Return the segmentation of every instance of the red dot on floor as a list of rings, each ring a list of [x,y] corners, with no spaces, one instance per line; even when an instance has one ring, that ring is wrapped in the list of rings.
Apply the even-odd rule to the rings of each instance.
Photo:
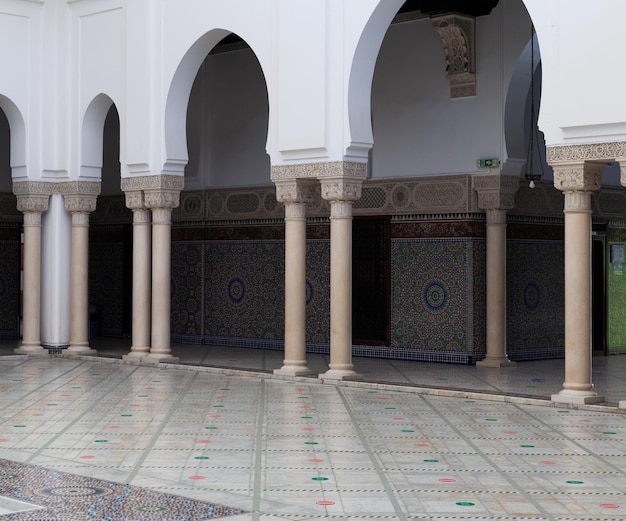
[[[190,481],[191,480],[202,480],[206,478],[207,477],[199,475],[189,476]]]
[[[82,459],[93,459],[96,457],[92,455],[84,455],[79,457]]]
[[[540,461],[540,464],[549,465],[554,465],[558,462],[550,460],[549,460],[543,460],[545,461]]]
[[[307,431],[314,431],[315,429],[311,427],[305,427],[300,430]]]
[[[305,405],[301,406],[298,408],[305,409],[309,409],[312,407]]]
[[[605,503],[598,505],[602,508],[606,508],[615,509],[620,508],[620,506],[616,504],[606,503]]]
[[[389,398],[387,397],[379,397],[379,400],[389,400]]]
[[[66,393],[65,394],[61,394],[62,397],[68,397],[71,395]]]
[[[323,459],[315,458],[311,459],[309,459],[309,462],[315,463],[319,463],[324,461]]]
[[[36,413],[31,416],[37,417],[40,417],[45,416],[41,413]]]
[[[211,440],[205,439],[201,440],[199,440],[198,443],[208,444],[211,443]]]
[[[402,421],[406,419],[402,417],[394,417],[396,418],[392,418],[397,421]]]
[[[113,429],[118,429],[121,427],[117,425],[110,425],[112,426],[108,426],[108,428]]]
[[[593,420],[585,419],[581,419],[580,422],[591,423],[592,421]]]
[[[9,440],[4,438],[0,438],[0,443],[8,442]]]
[[[437,481],[444,483],[452,483],[456,482],[456,479],[450,478],[442,478]]]
[[[335,505],[335,502],[331,501],[317,501],[316,504],[322,506],[330,506]]]
[[[518,434],[518,432],[516,431],[504,431],[504,434],[515,435],[513,434]]]
[[[477,407],[473,407],[469,410],[474,411],[480,411],[483,409],[478,407]]]
[[[134,407],[138,407],[141,405],[139,404],[132,404],[129,406]]]
[[[215,419],[215,418],[219,418],[222,416],[220,415],[211,415],[208,417]]]
[[[425,447],[430,446],[426,443],[418,443],[414,445],[417,447]]]
[[[217,396],[217,399],[224,399],[228,396],[222,395],[221,396]]]

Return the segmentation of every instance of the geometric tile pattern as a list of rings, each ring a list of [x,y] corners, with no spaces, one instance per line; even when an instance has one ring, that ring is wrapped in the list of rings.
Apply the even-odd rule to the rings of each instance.
[[[473,329],[468,317],[473,294],[472,265],[470,261],[471,241],[466,239],[393,239],[392,244],[392,346],[423,351],[449,352],[473,355]]]
[[[223,504],[249,512],[232,518],[237,520],[288,519],[292,521],[344,519],[370,521],[383,519],[473,521],[495,520],[592,521],[624,519],[626,508],[623,486],[626,476],[626,416],[591,408],[576,410],[513,402],[460,398],[396,391],[386,387],[370,388],[356,382],[334,385],[304,378],[292,379],[247,376],[180,366],[146,367],[119,363],[113,360],[54,358],[0,361],[0,385],[5,389],[0,401],[0,457],[7,459],[154,491]],[[160,519],[157,512],[144,512],[146,517],[115,517],[111,519]],[[32,489],[54,491],[56,483],[34,483]],[[92,491],[113,486],[90,484]],[[70,490],[80,493],[75,482]]]
[[[0,243],[0,339],[4,339],[19,338],[19,323],[20,289],[19,285],[20,277],[19,273],[20,267],[20,243],[16,241],[1,240]]]
[[[507,353],[512,360],[523,360],[562,357],[564,352],[564,247],[562,241],[549,241],[509,240],[507,246]]]

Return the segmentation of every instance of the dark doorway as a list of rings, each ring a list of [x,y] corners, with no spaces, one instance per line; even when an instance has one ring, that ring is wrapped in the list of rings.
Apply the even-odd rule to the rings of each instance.
[[[592,345],[594,354],[606,354],[606,293],[605,288],[606,284],[605,275],[605,236],[595,235],[592,241]]]
[[[353,343],[363,345],[389,345],[390,339],[390,218],[354,218],[353,223],[353,272],[352,276],[353,288],[353,319],[352,327]]]

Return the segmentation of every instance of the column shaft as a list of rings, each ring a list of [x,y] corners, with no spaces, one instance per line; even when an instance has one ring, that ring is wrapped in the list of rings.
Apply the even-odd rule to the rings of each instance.
[[[148,355],[150,350],[151,318],[151,212],[143,207],[143,198],[140,192],[131,192],[126,194],[127,206],[133,210],[133,253],[132,296],[132,313],[131,352],[122,358],[126,359],[140,358]]]
[[[494,209],[487,209],[486,241],[487,257],[486,261],[487,311],[486,317],[487,323],[486,358],[476,363],[478,366],[491,367],[504,367],[516,364],[508,360],[506,353],[506,223],[506,210]]]
[[[70,303],[71,307],[70,332],[70,345],[66,352],[85,354],[96,354],[95,350],[90,349],[88,335],[88,241],[88,225],[89,217],[87,213],[75,212],[72,214],[71,251],[71,274]]]
[[[285,202],[285,356],[282,367],[274,371],[275,374],[283,374],[293,376],[311,373],[306,360],[306,204],[302,202]]]
[[[41,310],[40,292],[41,288],[41,212],[24,212],[23,275],[23,330],[21,347],[15,350],[15,353],[44,356],[48,355],[48,351],[41,346],[40,330]]]

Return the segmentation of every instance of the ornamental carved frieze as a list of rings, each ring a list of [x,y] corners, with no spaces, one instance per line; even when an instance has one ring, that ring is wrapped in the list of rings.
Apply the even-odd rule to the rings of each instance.
[[[566,163],[588,161],[603,161],[608,162],[626,160],[626,142],[613,142],[589,144],[570,145],[560,146],[551,146],[547,147],[547,161],[551,166],[560,163]]]
[[[121,183],[121,187],[124,192],[142,190],[155,190],[159,189],[170,190],[176,190],[181,191],[184,186],[184,177],[179,175],[159,174],[155,175],[131,177],[122,178]]]
[[[332,177],[345,177],[361,179],[365,179],[367,175],[367,163],[351,161],[335,161],[333,162],[326,162],[310,163],[287,165],[275,165],[271,167],[271,178],[274,182],[283,180],[296,179],[314,178],[318,179]]]
[[[101,181],[80,181],[75,181],[58,183],[55,192],[65,195],[74,194],[82,194],[86,196],[98,196],[101,192]]]
[[[443,42],[446,59],[446,71],[450,84],[450,97],[455,98],[476,95],[475,62],[475,17],[453,13],[432,17],[432,24]]]

